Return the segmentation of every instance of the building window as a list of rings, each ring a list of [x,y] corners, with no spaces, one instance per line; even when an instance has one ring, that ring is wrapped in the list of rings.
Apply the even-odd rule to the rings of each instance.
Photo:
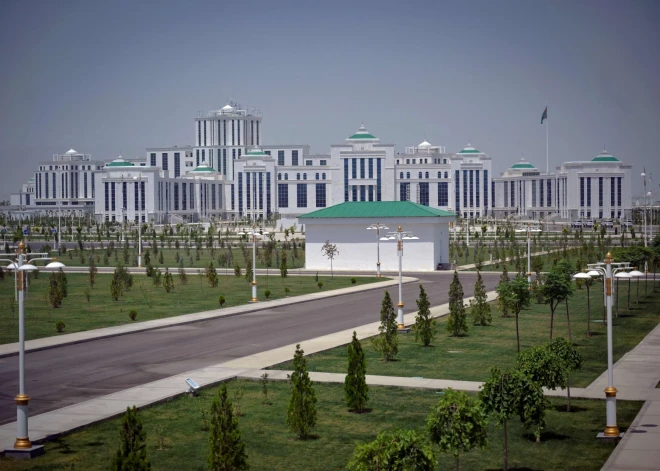
[[[307,185],[305,184],[297,184],[297,207],[300,208],[306,208],[307,206]]]
[[[174,153],[174,174],[175,178],[179,177],[181,173],[180,170],[180,153],[176,152],[178,153]]]
[[[422,179],[422,172],[418,172],[418,179]]]
[[[327,165],[327,161],[325,160],[320,160],[319,165],[321,166],[325,166]]]
[[[355,179],[357,178],[357,159],[353,158],[355,159],[352,159],[352,178]]]
[[[105,194],[105,211],[109,213],[109,200],[110,196],[109,191],[109,183],[105,181],[104,185],[105,189],[104,196]],[[48,183],[47,185],[48,181],[46,178],[46,190],[47,192]]]
[[[587,177],[587,206],[590,207],[591,207],[591,177]]]
[[[243,216],[242,215],[243,213],[243,189],[242,172],[238,172],[238,207],[239,215]]]
[[[488,202],[488,170],[484,170],[484,188],[483,186],[484,194],[484,207],[487,214]]]
[[[407,172],[406,175],[406,179],[410,179],[410,172]]]
[[[419,198],[419,202],[420,204],[425,206],[429,206],[429,183],[427,182],[423,182],[419,184],[419,192],[420,190]]]
[[[307,175],[305,172],[303,175],[303,180],[307,180]]]
[[[138,211],[139,207],[139,194],[138,183],[136,182],[134,182],[134,210],[137,211]]]
[[[399,196],[400,201],[409,201],[410,197],[410,183],[400,183],[400,198]]]
[[[532,207],[536,207],[536,188],[537,184],[536,180],[532,180],[532,203]]]
[[[358,197],[357,186],[355,185],[353,186],[352,187],[352,201],[358,201]]]
[[[284,175],[284,179],[287,180],[288,180],[288,173],[285,173]]]
[[[279,208],[288,208],[288,184],[278,184],[278,204]]]
[[[398,178],[403,179],[403,172],[400,172],[400,177]]]
[[[547,196],[546,194],[547,200],[547,205],[548,207],[552,206],[552,182],[551,180],[547,180]]]
[[[448,183],[446,182],[439,182],[438,185],[438,203],[437,203],[439,207],[444,207],[448,206],[448,195],[449,197],[448,188]]]
[[[603,205],[603,177],[599,177],[599,207],[602,207]]]
[[[376,161],[377,165],[377,174],[376,199],[377,201],[381,201],[382,182],[381,175],[381,163],[382,159],[378,158]]]
[[[150,153],[150,166],[155,167],[156,167],[156,153]]]
[[[360,178],[365,178],[365,158],[361,158],[360,161]]]
[[[610,197],[611,203],[610,201],[610,206],[613,207],[615,206],[615,177],[611,177],[610,180]],[[48,195],[48,190],[46,185],[46,192]],[[47,178],[46,181],[47,183]]]
[[[277,179],[280,180],[281,180],[281,173],[278,173]]]
[[[174,183],[173,193],[174,195],[174,210],[177,211],[179,210],[179,187],[178,183]]]
[[[365,185],[360,185],[360,201],[366,201],[366,190]]]
[[[280,166],[284,166],[285,164],[284,156],[284,152],[283,150],[279,150],[278,153],[278,165]]]
[[[315,179],[318,180],[319,180],[319,173],[316,173],[315,175]]]
[[[585,192],[584,177],[580,177],[580,206],[583,207],[585,206]]]
[[[298,180],[300,180],[300,173],[297,173],[296,178]]]
[[[515,206],[515,186],[513,181],[511,181],[510,184],[510,206],[513,207]]]
[[[349,171],[349,163],[348,159],[344,159],[344,200],[345,202],[349,200],[348,197],[349,187],[348,189]]]
[[[306,166],[311,166],[313,165],[313,161],[311,160],[306,160],[305,163]]]
[[[540,194],[539,195],[539,199],[540,207],[544,207],[544,180],[542,179],[540,179],[539,190]]]
[[[440,179],[442,178],[442,172],[437,172],[437,178]]]
[[[368,176],[370,179],[373,178],[373,158],[369,158],[368,161]]]
[[[456,169],[455,174],[455,179],[454,177],[455,182],[454,186],[455,190],[454,192],[455,196],[455,207],[454,209],[456,213],[460,213],[460,191],[459,193],[460,185],[460,171]]]
[[[368,201],[374,201],[374,191],[373,185],[369,185],[368,188]]]
[[[430,178],[430,176],[429,172],[426,172],[425,174],[425,178],[428,179]]]
[[[297,166],[299,165],[298,158],[298,150],[293,150],[292,153],[292,166]]]
[[[622,177],[617,177],[617,199],[618,203],[617,206],[621,207],[622,205]],[[620,210],[619,213],[620,215]]]
[[[182,183],[181,185],[182,199],[182,209],[183,211],[187,210],[187,185],[186,183]]]
[[[83,175],[84,185],[84,198],[86,198],[88,197],[87,184],[88,186],[87,179],[88,181],[87,173],[86,171]]]

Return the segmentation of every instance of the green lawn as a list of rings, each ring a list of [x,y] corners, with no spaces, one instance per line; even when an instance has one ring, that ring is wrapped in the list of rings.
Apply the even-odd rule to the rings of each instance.
[[[318,400],[317,438],[305,441],[295,439],[284,423],[290,393],[286,382],[269,382],[269,405],[264,405],[259,382],[238,380],[229,383],[229,397],[233,399],[236,390],[242,390],[240,427],[252,470],[315,471],[343,470],[350,459],[356,444],[373,440],[381,430],[400,428],[417,429],[425,434],[425,419],[438,397],[435,391],[380,387],[372,387],[369,391],[371,412],[359,415],[347,412],[342,385],[315,384]],[[604,428],[605,401],[576,400],[572,402],[575,412],[564,412],[563,401],[552,399],[552,406],[547,412],[547,427],[542,436],[542,442],[538,445],[517,419],[511,421],[509,429],[509,464],[511,469],[555,469],[587,471],[600,469],[614,448],[614,444],[600,442],[594,436]],[[200,397],[181,397],[140,411],[147,437],[147,453],[154,470],[207,470],[208,432],[202,430],[201,408],[208,411],[217,388],[202,390]],[[29,461],[12,461],[0,457],[0,468],[7,471],[68,469],[107,470],[119,443],[120,419],[116,418],[64,436],[46,444],[46,455]],[[488,428],[488,448],[465,455],[461,462],[463,470],[499,469],[502,465],[502,430],[490,424]],[[641,402],[618,401],[618,424],[625,431],[641,407]],[[454,459],[448,456],[441,456],[438,469],[453,469]],[[159,436],[164,440],[163,450],[159,449]]]
[[[216,268],[226,268],[222,263],[222,257],[231,258],[231,264],[227,267],[229,271],[233,271],[234,261],[237,261],[242,268],[246,268],[246,260],[240,247],[230,247],[210,249],[204,247],[199,253],[199,261],[194,244],[188,251],[182,244],[179,249],[171,248],[159,248],[157,256],[149,246],[149,241],[143,240],[143,254],[149,250],[151,264],[155,267],[179,267],[182,259],[184,268],[204,268],[212,260]],[[137,253],[132,246],[127,251],[128,258],[124,258],[124,251],[121,243],[115,243],[115,249],[111,251],[107,249],[108,244],[104,244],[105,249],[100,249],[100,243],[93,251],[86,249],[81,251],[77,249],[70,249],[65,253],[58,255],[57,251],[52,251],[50,256],[56,256],[63,263],[68,266],[89,266],[89,255],[94,254],[96,266],[136,266]],[[289,269],[304,267],[305,250],[298,246],[294,255],[293,250],[287,250],[287,265]],[[257,268],[268,268],[262,259],[263,249],[258,245],[257,250]],[[271,269],[278,271],[278,263],[273,250]],[[246,243],[248,260],[252,261],[252,243]],[[143,255],[143,267],[147,264]],[[161,264],[160,257],[161,251],[163,255]]]
[[[60,320],[66,324],[65,333],[69,333],[125,324],[131,322],[128,316],[129,310],[134,309],[138,311],[137,322],[215,309],[219,308],[218,297],[224,294],[227,306],[246,304],[251,298],[251,288],[244,277],[220,276],[217,288],[210,288],[204,276],[188,275],[188,285],[180,285],[178,274],[174,273],[175,292],[166,293],[163,287],[154,287],[152,279],[142,275],[134,275],[134,286],[117,301],[112,300],[109,287],[112,276],[98,274],[95,286],[91,291],[89,306],[84,293],[88,285],[88,274],[68,274],[68,295],[59,309],[51,309],[45,299],[48,288],[48,274],[44,273],[31,281],[28,299],[25,304],[27,340],[57,335],[55,323]],[[258,276],[258,296],[261,301],[265,301],[264,291],[271,290],[270,300],[286,297],[285,287],[289,287],[288,297],[319,291],[315,278],[310,276],[290,276],[284,279],[280,277],[279,271],[272,271],[270,276]],[[14,294],[14,281],[12,276],[6,276],[0,283],[0,344],[18,341],[18,306],[12,314],[11,304]],[[356,277],[356,285],[351,284],[351,278],[318,276],[323,283],[323,291],[383,281],[383,278]]]
[[[415,343],[413,333],[399,335],[399,352],[394,361],[384,363],[376,353],[368,340],[363,341],[368,364],[366,373],[377,375],[406,376],[421,376],[429,378],[480,381],[488,379],[490,366],[498,366],[504,368],[514,366],[517,354],[514,317],[504,318],[493,307],[493,323],[487,327],[473,326],[470,322],[468,335],[460,338],[450,337],[446,329],[445,319],[438,319],[436,338],[431,347],[423,347]],[[569,303],[573,340],[585,360],[582,370],[571,375],[571,385],[586,387],[606,369],[606,329],[602,323],[592,322],[592,337],[586,338],[586,289],[578,290]],[[660,321],[660,293],[653,293],[650,281],[647,297],[635,306],[635,286],[633,282],[631,311],[626,311],[627,283],[622,283],[620,293],[621,309],[619,318],[614,320],[613,352],[615,361],[638,344]],[[549,306],[534,303],[520,315],[521,350],[546,342],[549,338]],[[308,356],[309,371],[344,373],[347,365],[346,347],[343,346]],[[591,289],[592,321],[602,319],[602,284],[595,284]],[[568,338],[565,306],[561,305],[555,313],[554,335]],[[272,367],[276,369],[292,369],[291,362]],[[471,294],[472,287],[463,286],[467,296]],[[642,281],[639,288],[643,299],[644,285]],[[376,313],[380,306],[373,306]]]

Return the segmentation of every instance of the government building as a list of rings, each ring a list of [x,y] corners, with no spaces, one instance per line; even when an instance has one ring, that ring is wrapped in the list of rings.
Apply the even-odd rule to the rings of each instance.
[[[532,219],[627,218],[632,210],[631,165],[626,165],[605,151],[590,160],[565,162],[552,173],[543,173],[524,159],[514,164],[499,176],[493,176],[491,157],[470,144],[454,154],[426,141],[397,153],[394,144],[384,143],[363,125],[339,143],[331,145],[328,154],[311,154],[309,145],[299,144],[274,145],[262,142],[263,120],[259,114],[232,103],[194,119],[193,146],[147,148],[144,159],[92,160],[90,155],[71,150],[39,164],[34,176],[10,199],[15,211],[51,214],[55,211],[91,213],[99,221],[139,221],[161,223],[196,222],[210,220],[281,220],[280,225],[296,224],[298,216],[345,202],[407,201],[456,214],[463,219],[487,216]]]

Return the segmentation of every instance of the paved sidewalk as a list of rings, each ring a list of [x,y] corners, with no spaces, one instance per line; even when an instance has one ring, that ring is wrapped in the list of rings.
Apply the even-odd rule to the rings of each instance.
[[[619,391],[616,398],[625,399],[638,394],[644,398],[646,402],[638,414],[633,423],[602,469],[610,471],[637,470],[660,470],[660,389],[655,387],[660,381],[660,324],[650,333],[632,350],[626,354],[616,363],[614,371],[614,383]],[[605,373],[586,389],[603,390],[606,384],[607,377]]]
[[[31,340],[25,342],[25,352],[42,350],[68,344],[80,343],[96,339],[112,337],[142,331],[153,330],[168,327],[199,322],[220,317],[229,317],[257,311],[333,297],[358,292],[385,288],[398,285],[398,279],[326,291],[321,291],[293,297],[287,297],[275,300],[263,300],[256,304],[249,304],[165,318],[98,329]],[[0,345],[0,358],[18,354],[18,342]],[[408,277],[403,277],[403,283],[416,282],[418,278]]]

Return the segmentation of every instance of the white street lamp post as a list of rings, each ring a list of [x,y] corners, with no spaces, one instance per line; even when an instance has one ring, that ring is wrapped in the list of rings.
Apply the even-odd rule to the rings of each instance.
[[[607,359],[608,365],[607,386],[604,391],[606,396],[606,426],[604,432],[598,434],[598,438],[614,438],[620,436],[620,432],[616,422],[616,398],[617,390],[614,386],[613,371],[613,345],[612,322],[612,281],[614,277],[621,278],[631,278],[632,275],[625,272],[631,268],[628,262],[613,263],[611,255],[608,251],[604,263],[588,264],[589,273],[579,273],[573,276],[575,278],[590,278],[596,276],[604,276],[604,287],[607,316]]]
[[[25,330],[24,293],[26,273],[37,270],[36,266],[31,264],[32,261],[41,260],[55,260],[47,257],[48,253],[34,253],[30,255],[39,257],[26,261],[25,244],[21,241],[18,246],[15,260],[7,259],[0,259],[0,261],[9,261],[14,270],[17,282],[19,309],[19,392],[15,399],[17,406],[17,437],[12,449],[5,450],[5,455],[17,457],[35,457],[44,453],[43,446],[34,446],[29,439],[28,428],[28,405],[30,398],[25,391]],[[50,268],[63,268],[64,263],[53,261],[45,267]]]
[[[531,238],[530,225],[528,222],[527,233],[527,270],[528,286],[530,290],[531,288],[532,279],[531,266]]]
[[[644,171],[641,174],[642,179],[644,187],[644,191],[643,220],[644,244],[645,248],[648,246],[647,235],[647,189],[646,191],[647,184],[646,171],[644,167]]]
[[[252,298],[250,302],[254,303],[258,302],[257,293],[256,268],[256,239],[258,235],[266,235],[269,233],[267,231],[263,231],[259,232],[256,223],[254,223],[251,231],[242,231],[237,233],[240,235],[248,235],[252,236],[253,246],[253,259],[252,272],[253,276],[252,287]]]
[[[138,193],[139,197],[138,212],[138,267],[141,267],[142,257],[142,251],[141,230],[142,224],[141,211],[142,205],[144,202],[142,199],[142,190],[141,186],[142,178],[141,172],[138,177],[134,177],[138,184]]]
[[[419,238],[409,231],[405,232],[402,230],[402,226],[399,225],[396,232],[389,232],[387,236],[382,237],[380,240],[397,240],[397,249],[399,261],[399,271],[398,298],[398,302],[397,306],[398,310],[397,318],[398,330],[405,330],[404,315],[403,310],[404,306],[402,299],[402,267],[403,245],[403,240],[418,240]]]
[[[367,230],[376,230],[377,238],[377,277],[380,278],[381,276],[381,271],[380,254],[379,250],[380,234],[381,229],[386,230],[390,229],[378,222],[375,224],[370,225],[372,226],[367,227]]]

